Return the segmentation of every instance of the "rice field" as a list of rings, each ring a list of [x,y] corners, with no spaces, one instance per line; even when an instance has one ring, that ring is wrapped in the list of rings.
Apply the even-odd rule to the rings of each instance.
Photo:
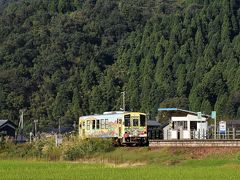
[[[82,179],[80,180],[89,179],[94,179],[98,180],[101,179],[105,180],[130,179],[128,180],[136,179],[140,180],[141,179],[240,179],[240,164],[236,162],[235,163],[229,162],[222,160],[190,160],[178,165],[172,165],[170,166],[153,164],[155,165],[145,165],[135,166],[127,165],[119,166],[121,165],[101,164],[87,164],[75,162],[56,162],[20,160],[12,160],[14,161],[6,160],[0,160],[0,173],[1,175],[0,179],[7,180],[22,179],[26,180],[35,179]]]
[[[29,159],[20,159],[16,160],[14,157],[3,160],[3,156],[0,156],[0,180],[19,180],[56,179],[79,179],[83,180],[87,179],[106,180],[116,180],[121,179],[125,180],[160,179],[208,179],[240,179],[240,149],[232,148],[172,148],[160,149],[138,148],[117,148],[116,150],[106,153],[96,154],[93,156],[75,161],[48,161],[43,159],[39,160]]]

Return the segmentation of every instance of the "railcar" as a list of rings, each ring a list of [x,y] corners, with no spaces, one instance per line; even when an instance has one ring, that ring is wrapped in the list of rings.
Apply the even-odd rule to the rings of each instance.
[[[139,112],[130,112],[120,111],[118,112],[104,112],[103,114],[95,115],[81,116],[79,119],[79,138],[112,138],[115,144],[122,145],[147,145],[147,129],[146,114]],[[127,132],[128,138],[125,137]]]

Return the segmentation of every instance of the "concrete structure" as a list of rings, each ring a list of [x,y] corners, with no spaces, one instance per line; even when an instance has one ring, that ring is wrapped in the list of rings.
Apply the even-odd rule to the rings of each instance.
[[[170,131],[170,125],[169,124],[167,125],[163,128],[163,139],[166,140],[171,139],[170,135],[169,131],[170,133],[169,129]]]
[[[210,117],[211,116],[200,113],[181,109],[175,108],[160,108],[157,110],[161,113],[167,113],[169,118],[169,120],[168,118],[169,124],[163,128],[164,140],[188,139],[206,139],[207,137],[207,130],[208,122],[207,122]]]
[[[240,140],[150,140],[149,143],[149,147],[238,147],[239,149],[240,145]]]

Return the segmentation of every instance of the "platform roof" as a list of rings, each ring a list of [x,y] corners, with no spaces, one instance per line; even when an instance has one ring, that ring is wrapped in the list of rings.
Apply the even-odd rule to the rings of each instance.
[[[163,111],[175,113],[179,112],[188,114],[197,115],[198,115],[198,112],[191,111],[177,108],[159,108],[158,111],[161,112],[165,112]],[[201,113],[202,117],[210,118],[212,116],[205,114],[202,113],[202,115]]]

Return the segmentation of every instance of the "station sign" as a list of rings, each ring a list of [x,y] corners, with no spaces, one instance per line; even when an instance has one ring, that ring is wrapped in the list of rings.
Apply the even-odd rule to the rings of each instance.
[[[220,121],[219,124],[219,133],[221,134],[225,134],[226,132],[226,121]]]
[[[197,112],[197,116],[199,120],[202,118],[202,113],[201,112]]]
[[[211,113],[211,117],[212,119],[216,119],[216,111],[212,111]]]

